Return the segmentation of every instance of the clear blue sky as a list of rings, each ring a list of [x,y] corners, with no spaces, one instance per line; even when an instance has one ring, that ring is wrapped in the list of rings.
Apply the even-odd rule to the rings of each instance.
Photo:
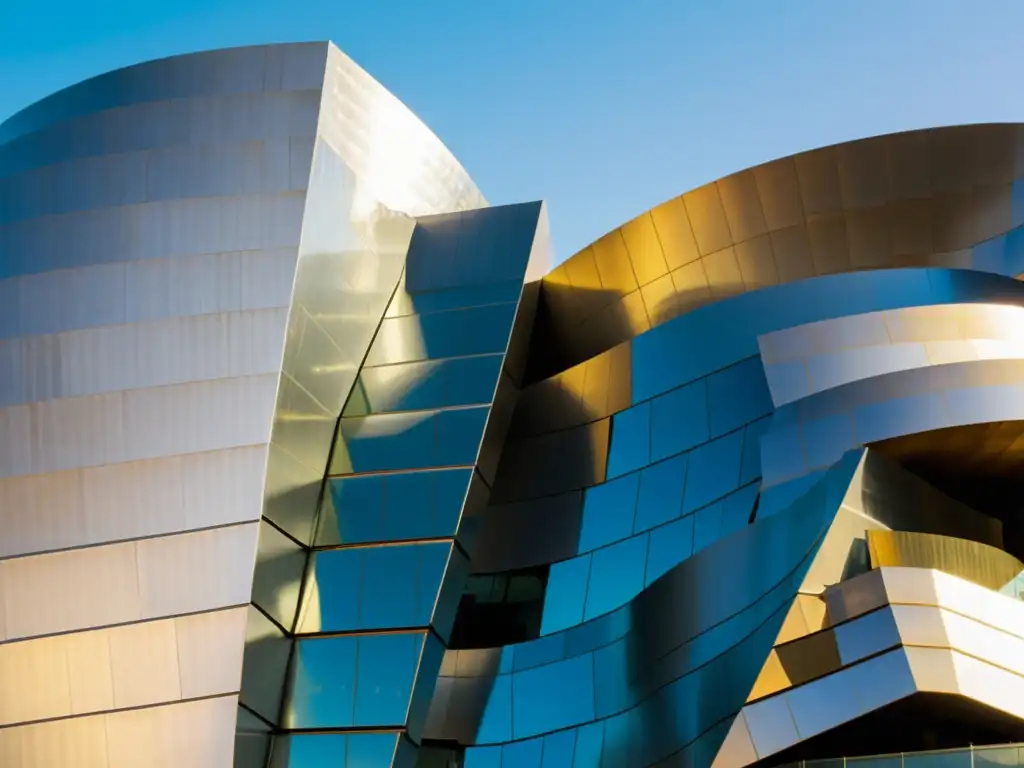
[[[1024,121],[1024,0],[287,0],[0,0],[0,120],[49,92],[105,70],[156,57],[206,48],[268,42],[332,39],[409,106],[443,139],[494,204],[541,198],[548,200],[559,259],[656,203],[732,171],[802,149],[876,133],[958,122]]]

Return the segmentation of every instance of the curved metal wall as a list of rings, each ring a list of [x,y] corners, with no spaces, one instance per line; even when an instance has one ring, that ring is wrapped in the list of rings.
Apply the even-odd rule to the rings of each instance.
[[[486,205],[464,171],[422,123],[328,42],[232,49],[166,59],[109,73],[52,95],[0,126],[0,588],[5,606],[0,631],[6,642],[0,719],[0,762],[28,766],[230,765],[244,646],[254,633],[250,595],[260,516],[313,514],[316,501],[305,492],[322,479],[335,421],[397,280],[415,216]]]
[[[426,734],[467,744],[466,767],[566,765],[711,765],[743,704],[730,697],[749,681],[717,671],[723,663],[738,671],[756,655],[761,666],[796,606],[843,575],[864,527],[887,527],[864,516],[867,501],[844,502],[842,492],[870,493],[845,467],[871,442],[948,427],[994,424],[1001,435],[975,465],[1017,467],[1019,424],[1019,316],[1024,286],[1013,277],[1024,270],[1017,228],[1024,220],[1018,188],[1018,126],[982,126],[917,132],[827,148],[746,171],[657,207],[575,255],[545,279],[532,353],[534,381],[520,395],[471,570],[483,576],[549,565],[540,639],[507,647],[447,653]],[[696,651],[676,635],[680,623],[693,623],[700,638],[716,635],[707,605],[730,600],[716,591],[727,570],[746,567],[735,547],[766,535],[769,519],[795,533],[806,505],[823,502],[819,561],[787,560],[794,576],[773,597],[758,596],[758,622]],[[903,519],[925,533],[974,526],[988,536],[1001,525],[915,480],[960,522]],[[694,667],[677,666],[649,689],[643,669],[660,664],[659,642],[680,642]],[[895,497],[911,488],[873,457],[871,482]],[[688,591],[689,598],[656,602],[671,582]],[[641,626],[659,641],[634,639]],[[831,482],[844,486],[816,503]]]
[[[1015,123],[935,128],[876,137],[808,151],[735,173],[661,204],[612,231],[567,260],[545,279],[546,334],[556,339],[535,364],[538,374],[548,376],[698,307],[737,294],[812,277],[868,269],[939,266],[971,268],[1014,276],[1024,271],[1024,239],[1019,228],[1024,222],[1024,129]]]
[[[308,768],[322,759],[414,761],[417,733],[465,746],[465,768],[732,764],[763,753],[750,718],[800,688],[748,703],[774,652],[822,628],[809,592],[840,579],[863,510],[865,444],[937,429],[1000,425],[985,463],[1022,466],[1024,364],[1018,327],[1024,299],[1024,204],[1019,126],[979,126],[912,132],[817,150],[736,174],[657,207],[591,245],[544,278],[529,354],[534,383],[515,393],[546,240],[541,206],[431,220],[417,217],[487,205],[463,170],[425,126],[338,50],[328,43],[225,50],[154,62],[108,74],[44,99],[0,126],[0,667],[0,760],[23,765],[229,765],[264,765],[271,733],[294,728],[272,759],[289,768]],[[419,560],[432,552],[465,554],[477,575],[537,567],[549,569],[539,639],[499,648],[444,651],[462,568]],[[374,644],[403,658],[401,686],[386,663],[373,667],[391,704],[347,722],[341,708],[368,665],[337,665]],[[434,516],[446,479],[475,477],[454,489],[443,527],[417,528],[416,505],[381,488],[429,488]],[[393,562],[407,549],[417,562],[367,591],[327,563]],[[363,591],[414,611],[364,615]],[[900,656],[904,678],[926,668],[917,648]],[[1000,526],[982,515],[971,525],[993,544]],[[494,321],[502,343],[473,346]],[[504,410],[517,402],[503,447]],[[373,734],[332,731],[379,725]]]

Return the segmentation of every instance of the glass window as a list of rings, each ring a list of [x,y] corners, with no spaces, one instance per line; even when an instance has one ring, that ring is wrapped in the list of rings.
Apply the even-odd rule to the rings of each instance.
[[[998,746],[994,747],[984,747],[974,748],[974,765],[978,768],[989,768],[1012,767],[1024,765],[1024,747],[1009,747]]]
[[[708,405],[711,436],[717,437],[732,431],[749,422],[771,413],[773,405],[760,357],[753,357],[707,377]]]
[[[640,473],[633,473],[587,489],[584,494],[583,512],[578,549],[580,554],[622,539],[628,537],[632,532],[640,478]]]
[[[473,473],[470,469],[438,470],[431,473],[433,506],[432,533],[428,535],[439,537],[453,535],[457,532]],[[395,518],[403,521],[408,514],[407,510],[414,510],[416,506],[412,488],[406,488],[401,480],[395,489],[388,483],[388,502],[387,506],[389,521],[393,513]]]
[[[642,534],[594,552],[592,558],[590,581],[587,595],[584,619],[588,620],[626,604],[643,589],[648,535]]]
[[[502,747],[502,766],[514,766],[518,768],[540,768],[542,755],[543,740],[539,738],[525,741],[520,741],[507,744]]]
[[[316,545],[321,546],[345,543],[349,544],[383,541],[385,537],[383,508],[385,476],[371,476],[336,478],[328,481],[317,532]]]
[[[446,537],[455,535],[472,469],[456,469],[336,478],[329,479],[316,542],[318,546],[365,543],[409,539]]]
[[[518,302],[523,285],[521,280],[482,284],[470,286],[431,291],[404,292],[406,285],[404,280],[388,311],[389,317],[413,314],[428,314],[441,311],[487,305]]]
[[[681,511],[688,463],[688,454],[681,454],[672,458],[652,465],[644,469],[640,475],[639,493],[633,531],[637,533],[648,530],[678,517]]]
[[[305,594],[300,629],[302,633],[399,628],[429,625],[452,545],[446,542],[433,542],[421,544],[315,551],[310,579]]]
[[[543,757],[542,768],[566,768],[573,765],[573,755],[575,746],[576,734],[575,730],[566,730],[546,735],[543,740]]]
[[[702,379],[693,383],[670,392],[651,402],[651,460],[656,461],[681,452],[705,442],[709,439],[709,427],[706,390],[706,381]]]
[[[326,765],[338,768],[361,768],[365,766],[390,765],[393,758],[398,737],[398,733],[356,733],[352,734],[302,734],[282,735],[275,738],[271,768],[321,768]]]
[[[440,413],[437,422],[437,439],[436,458],[432,466],[447,466],[472,465],[476,462],[490,408],[485,407],[456,409]]]
[[[421,315],[384,319],[365,364],[371,366],[388,365],[421,360],[499,353],[505,353],[517,305],[508,303]]]
[[[463,768],[502,768],[502,746],[489,746],[487,747],[471,747],[466,749],[463,765]]]
[[[590,653],[547,666],[515,673],[513,677],[513,721],[516,739],[521,739],[593,720],[595,716],[594,701],[593,659]]]
[[[694,521],[694,535],[693,552],[696,553],[718,540],[722,535],[722,516],[724,503],[720,501],[699,510],[693,515]]]
[[[450,543],[431,543],[408,546],[369,548],[364,550],[360,618],[361,628],[375,628],[425,626],[431,623],[431,614],[438,595],[451,549]]]
[[[369,635],[359,637],[357,677],[355,701],[354,725],[358,727],[404,725],[425,635],[421,633]]]
[[[636,672],[630,662],[627,646],[627,640],[623,638],[594,652],[596,715],[600,718],[604,718],[626,709],[630,706],[630,696],[629,677]]]
[[[577,729],[573,768],[600,768],[603,749],[603,722],[597,722]]]
[[[286,728],[317,728],[352,727],[353,721],[358,638],[352,637],[298,640],[285,724]]]
[[[409,413],[381,415],[359,418],[345,418],[340,421],[340,437],[333,453],[331,473],[355,473],[407,469],[432,465],[431,458],[434,451],[437,419],[439,414],[435,412]]]
[[[347,756],[346,768],[362,768],[366,766],[389,765],[396,750],[396,744],[400,736],[392,733],[356,733],[348,735]],[[331,763],[322,763],[310,768],[320,768]]]
[[[492,743],[503,742],[512,740],[512,674],[502,674],[495,677],[480,721],[480,725],[477,731],[477,743]]]
[[[736,489],[738,484],[743,444],[743,431],[737,431],[695,449],[690,455],[683,505],[684,514],[704,506]]]
[[[559,633],[555,635],[544,637],[517,645],[514,649],[514,670],[518,671],[543,665],[562,660],[566,654],[565,650],[566,642],[565,633]]]
[[[612,419],[611,436],[607,467],[607,478],[614,478],[642,467],[650,463],[651,423],[651,414],[650,403],[643,403],[614,415]]]
[[[454,406],[491,403],[504,357],[499,354],[473,357],[428,361],[363,369],[345,411],[346,417],[398,411],[427,410]]]
[[[617,768],[624,765],[638,765],[636,755],[642,748],[638,738],[645,734],[640,724],[640,717],[633,709],[617,715],[604,721],[604,727],[602,757],[602,768]],[[705,763],[694,763],[701,764],[709,764],[713,756],[713,752]],[[717,740],[716,746],[722,742]]]
[[[670,322],[652,329],[634,338],[631,343],[633,368],[632,383],[634,403],[642,401],[699,377],[699,362],[692,358],[686,345],[692,335],[692,318],[684,315]],[[680,354],[679,349],[687,349],[687,354]]]
[[[590,554],[552,564],[550,570],[545,596],[541,628],[541,635],[547,635],[582,623],[590,568]]]
[[[346,758],[347,736],[343,734],[298,734],[287,736],[277,736],[274,741],[271,768],[316,768],[326,765],[344,766]]]
[[[450,466],[467,466],[475,463],[489,410],[487,406],[441,411],[378,415],[358,418],[343,418],[340,423],[342,442],[336,446],[332,460],[331,474],[358,473]]]
[[[694,516],[691,515],[663,526],[653,529],[650,533],[645,581],[646,586],[650,584],[673,567],[690,556],[693,551],[694,525]]]

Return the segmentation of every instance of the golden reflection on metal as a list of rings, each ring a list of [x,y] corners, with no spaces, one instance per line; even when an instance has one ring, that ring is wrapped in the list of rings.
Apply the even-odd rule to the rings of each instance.
[[[979,125],[929,129],[846,143],[776,160],[726,177],[661,204],[607,234],[568,259],[544,280],[557,335],[569,337],[571,361],[579,361],[609,348],[645,328],[638,320],[641,307],[651,327],[715,299],[777,283],[868,268],[970,266],[970,246],[1008,231],[1012,225],[1012,182],[1019,157],[1016,125]],[[672,294],[666,281],[646,290],[671,274]],[[957,151],[955,163],[946,155]]]
[[[999,590],[1018,577],[1024,570],[1024,563],[1005,551],[972,541],[933,534],[875,530],[866,533],[872,568],[900,566],[935,569],[967,580],[990,589]]]
[[[632,405],[631,368],[631,351],[628,345],[619,345],[584,362],[525,389],[520,394],[513,426],[515,437],[539,434],[586,424],[608,417]]]
[[[1024,469],[1024,421],[1003,421],[952,427],[893,438],[873,444],[873,449],[915,470],[919,468],[929,475],[964,475],[968,473],[978,473],[987,477],[1004,478],[1020,477]]]

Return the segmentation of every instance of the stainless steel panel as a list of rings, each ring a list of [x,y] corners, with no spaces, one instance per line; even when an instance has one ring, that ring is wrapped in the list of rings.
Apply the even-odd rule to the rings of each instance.
[[[122,709],[144,706],[181,699],[181,692],[175,627],[173,622],[148,622],[136,624],[111,632],[110,637],[111,668],[115,708]]]
[[[34,474],[265,443],[268,437],[276,380],[273,374],[169,386],[50,401],[0,409],[0,422],[11,425],[5,432],[16,439],[4,441],[9,454],[0,458],[0,477]],[[22,430],[31,432],[23,444],[16,440]]]
[[[245,607],[183,617],[175,620],[181,695],[185,699],[235,692],[240,689],[247,614]]]
[[[0,342],[0,357],[15,361],[0,390],[0,407],[38,401],[87,396],[115,391],[277,372],[280,363],[286,318],[285,309],[257,311],[170,319],[152,323],[113,326]]]
[[[10,560],[0,561],[0,588],[3,592],[7,640],[127,622],[141,618],[135,544],[127,543]]]
[[[257,519],[260,507],[260,490],[266,453],[262,446],[250,447],[38,475],[0,479],[0,524],[6,532],[0,545],[0,556],[11,556],[155,535]]]
[[[411,112],[339,50],[331,46],[328,51],[319,133],[340,155],[365,187],[366,202],[378,201],[389,209],[416,216],[448,211],[482,207],[486,202],[464,171],[442,144]],[[366,130],[352,130],[352,121]]]
[[[142,617],[149,618],[209,610],[215,608],[245,604],[249,598],[258,529],[256,524],[245,524],[194,533],[139,541],[135,544],[138,573],[139,610]]]
[[[234,747],[234,729],[237,707],[237,696],[221,697],[104,715],[106,730],[109,768],[137,768],[144,765],[154,768],[173,768],[184,765],[200,768],[222,768],[231,764]],[[186,732],[190,737],[181,738]]]
[[[298,245],[305,196],[301,191],[280,195],[257,195],[171,200],[43,217],[0,227],[0,248],[13,254],[10,267],[0,275],[5,278],[19,275],[117,262],[219,253],[234,250],[282,249]]]
[[[63,765],[85,768],[110,768],[105,716],[95,716],[49,722],[0,730],[0,761],[12,765],[40,766]]]
[[[0,647],[0,666],[4,671],[5,688],[0,694],[0,724],[6,725],[177,701],[181,699],[238,692],[244,634],[244,608],[179,618],[5,644]]]

